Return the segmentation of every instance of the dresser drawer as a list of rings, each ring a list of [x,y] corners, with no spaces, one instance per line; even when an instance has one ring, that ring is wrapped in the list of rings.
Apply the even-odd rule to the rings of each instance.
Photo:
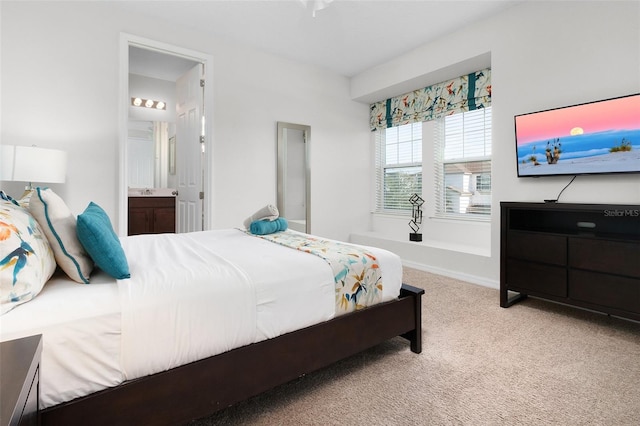
[[[572,299],[631,312],[640,313],[640,279],[636,279],[595,272],[576,270],[569,270],[569,277],[570,286],[569,297]]]
[[[533,292],[562,297],[567,297],[567,277],[566,268],[557,266],[522,261],[514,259],[508,259],[506,271],[507,276],[506,278],[509,288],[516,288]]]
[[[509,232],[507,236],[507,257],[562,266],[566,265],[567,259],[567,238],[562,236],[543,234],[537,234],[522,232]]]
[[[629,277],[640,278],[640,243],[632,242],[624,242],[608,240],[584,238],[569,238],[569,267],[600,272],[605,272],[617,275],[621,275]]]

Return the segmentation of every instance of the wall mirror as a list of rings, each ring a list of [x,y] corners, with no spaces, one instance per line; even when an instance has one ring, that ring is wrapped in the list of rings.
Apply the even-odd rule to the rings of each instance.
[[[287,219],[290,229],[311,234],[310,207],[310,173],[309,160],[310,126],[290,123],[277,122],[277,206],[281,216]]]
[[[175,137],[169,138],[171,124],[166,122],[140,121],[130,120],[128,126],[128,188],[175,188],[175,160],[172,168],[172,156],[175,146],[171,147],[171,138],[175,141]]]

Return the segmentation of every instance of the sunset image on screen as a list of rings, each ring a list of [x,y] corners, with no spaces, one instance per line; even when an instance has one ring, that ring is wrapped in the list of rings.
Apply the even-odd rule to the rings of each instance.
[[[640,171],[640,94],[625,97],[516,116],[515,121],[519,175],[571,174]]]

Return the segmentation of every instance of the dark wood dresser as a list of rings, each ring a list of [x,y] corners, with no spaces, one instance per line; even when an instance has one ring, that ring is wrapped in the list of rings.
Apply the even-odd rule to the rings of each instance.
[[[501,250],[500,305],[505,308],[530,295],[635,320],[640,320],[640,206],[633,205],[501,202]]]
[[[42,347],[42,335],[37,335],[0,343],[0,425],[39,425],[39,384],[40,362]]]

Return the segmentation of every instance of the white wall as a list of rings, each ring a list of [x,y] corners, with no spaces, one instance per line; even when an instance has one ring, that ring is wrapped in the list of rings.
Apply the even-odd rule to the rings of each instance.
[[[119,14],[118,2],[1,2],[1,77],[2,91],[1,142],[65,149],[69,155],[67,183],[54,187],[78,215],[91,200],[103,206],[117,227],[119,161],[118,136],[119,35],[123,32],[209,54],[214,57],[214,106],[206,117],[213,120],[213,194],[215,206],[213,228],[240,226],[246,217],[265,204],[276,202],[276,121],[310,125],[312,133],[311,150],[312,232],[336,239],[346,239],[352,230],[365,230],[368,224],[368,205],[369,165],[367,161],[354,162],[369,145],[368,106],[350,99],[348,79],[318,68],[296,63],[229,43],[186,28],[169,27],[164,23],[131,14]],[[3,183],[2,188],[12,193],[21,193],[23,184]],[[351,191],[344,188],[344,181],[364,191]]]
[[[392,247],[407,261],[418,266],[453,275],[466,275],[474,281],[496,286],[499,279],[499,201],[538,201],[555,197],[569,181],[569,177],[518,179],[516,173],[513,115],[640,92],[640,1],[617,2],[602,1],[560,2],[525,2],[487,20],[470,26],[352,78],[351,93],[354,98],[371,101],[381,94],[390,95],[389,88],[400,87],[406,92],[406,82],[434,83],[435,75],[442,81],[443,70],[455,77],[469,72],[467,60],[489,55],[492,72],[493,148],[493,216],[489,236],[489,257],[430,247],[430,238],[438,241],[439,236],[424,234],[425,244],[391,242],[407,240],[408,226],[381,218],[374,218],[372,232],[354,234],[353,241]],[[580,176],[562,195],[560,202],[611,203],[640,203],[640,175]],[[438,223],[439,232],[449,233],[453,241],[469,235],[468,225]],[[471,246],[482,245],[482,229],[470,241]],[[385,239],[373,237],[397,228],[396,235]]]
[[[311,125],[312,133],[311,150],[312,232],[341,240],[376,229],[370,227],[371,145],[368,127],[368,102],[470,72],[490,60],[493,79],[493,205],[497,207],[501,200],[534,201],[555,197],[568,180],[564,178],[517,179],[515,168],[513,118],[515,114],[640,92],[640,2],[554,2],[528,1],[482,22],[467,27],[350,79],[235,45],[185,28],[168,27],[163,23],[129,14],[120,16],[117,2],[0,2],[1,74],[1,142],[66,149],[70,157],[67,183],[55,186],[75,213],[81,212],[90,200],[99,203],[116,222],[118,195],[118,81],[119,33],[123,32],[214,55],[214,109],[208,112],[214,123],[213,183],[215,202],[213,228],[236,227],[254,210],[276,199],[276,121]],[[490,255],[463,253],[425,245],[390,244],[407,262],[449,273],[465,274],[480,281],[497,283],[499,272],[499,216],[496,209],[489,229],[478,232],[476,239],[489,238]],[[579,177],[563,195],[561,201],[582,202],[640,203],[640,176]],[[405,241],[408,228],[404,219],[389,229],[398,229],[398,241]],[[22,193],[22,184],[1,184],[13,194]],[[468,232],[453,224],[451,234]]]

